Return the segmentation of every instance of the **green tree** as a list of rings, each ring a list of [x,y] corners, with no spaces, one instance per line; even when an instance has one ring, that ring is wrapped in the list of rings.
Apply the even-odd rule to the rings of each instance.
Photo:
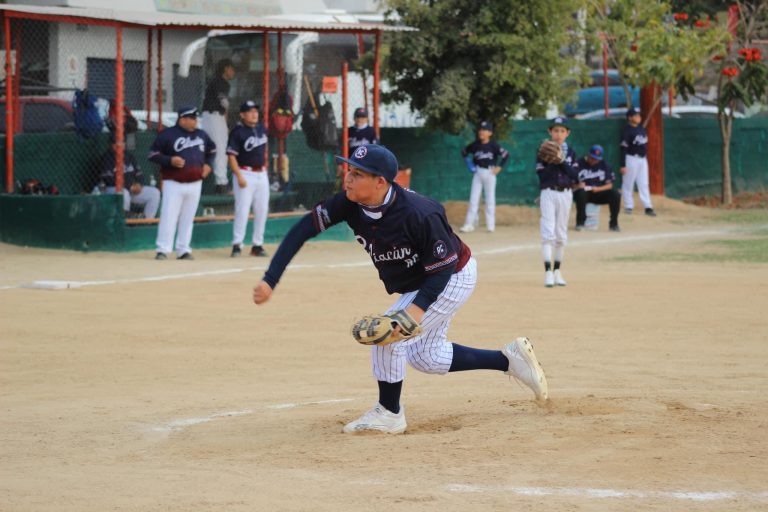
[[[392,0],[387,0],[387,18],[417,28],[419,32],[405,32],[392,35],[384,67],[386,76],[394,89],[385,99],[392,101],[406,101],[424,116],[427,127],[458,134],[468,122],[476,124],[483,120],[491,120],[497,127],[496,132],[502,134],[508,129],[509,119],[524,109],[530,117],[542,116],[552,103],[560,105],[572,97],[577,82],[566,78],[579,73],[576,60],[568,50],[576,41],[574,28],[578,28],[578,22],[574,15],[580,4],[579,0]]]
[[[591,42],[597,47],[607,44],[609,58],[626,82],[636,86],[659,85],[661,89],[675,88],[678,92],[685,96],[693,91],[693,83],[702,74],[710,57],[724,48],[728,34],[723,30],[702,30],[696,26],[677,23],[677,18],[686,17],[672,12],[670,4],[656,0],[641,2],[634,0],[587,0],[587,34],[591,34]],[[654,111],[663,98],[659,94],[655,99]]]
[[[768,37],[768,0],[738,0],[733,3],[736,23],[731,27],[733,39],[723,52],[714,59],[718,66],[718,118],[722,141],[721,164],[723,181],[721,199],[723,204],[731,204],[733,199],[730,160],[730,144],[732,133],[734,113],[739,102],[747,107],[759,101],[768,102],[768,68],[764,62],[761,50],[754,46],[756,40]]]

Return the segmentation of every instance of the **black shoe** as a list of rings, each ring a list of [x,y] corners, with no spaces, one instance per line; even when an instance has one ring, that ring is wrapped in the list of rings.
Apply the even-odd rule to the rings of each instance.
[[[631,215],[632,213],[632,208],[625,208],[624,213],[627,215]]]
[[[192,254],[188,252],[183,254],[182,255],[177,257],[177,260],[194,260],[194,258]]]
[[[266,251],[264,250],[262,246],[253,246],[251,249],[250,254],[251,256],[260,257],[266,257],[267,255]]]
[[[238,245],[233,245],[231,255],[232,258],[237,257],[241,255],[241,247]]]
[[[167,259],[167,255],[165,253],[159,252],[157,254],[156,252],[155,260],[165,260]]]
[[[610,231],[615,232],[619,232],[621,231],[618,225],[610,225],[609,228]]]
[[[586,228],[585,227],[583,224],[577,224],[575,227],[575,231],[581,231]]]
[[[645,214],[648,216],[655,217],[657,216],[656,212],[651,208],[646,208],[645,210]]]

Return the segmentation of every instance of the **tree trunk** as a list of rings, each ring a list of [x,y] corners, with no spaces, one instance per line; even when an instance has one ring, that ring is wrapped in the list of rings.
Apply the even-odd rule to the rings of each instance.
[[[723,205],[731,205],[733,200],[732,193],[730,159],[730,142],[732,134],[733,118],[733,109],[731,105],[730,115],[723,111],[718,117],[720,127],[722,142],[721,160],[722,176],[722,191],[721,200]]]
[[[648,133],[647,155],[649,171],[649,187],[651,194],[664,195],[664,146],[663,125],[660,99],[662,94],[660,86],[655,82],[651,84],[641,88],[640,95],[641,111],[645,120],[644,124]]]

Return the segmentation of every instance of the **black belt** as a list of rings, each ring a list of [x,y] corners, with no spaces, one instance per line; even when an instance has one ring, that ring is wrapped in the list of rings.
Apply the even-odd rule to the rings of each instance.
[[[547,187],[542,190],[551,190],[561,192],[568,190],[572,190],[571,189],[569,186],[568,188],[564,187]]]

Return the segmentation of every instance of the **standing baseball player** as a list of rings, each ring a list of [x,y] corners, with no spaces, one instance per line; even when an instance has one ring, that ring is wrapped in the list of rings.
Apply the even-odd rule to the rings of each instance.
[[[447,331],[452,318],[473,292],[476,282],[476,262],[469,249],[452,231],[440,204],[394,183],[398,168],[396,156],[380,145],[362,145],[348,158],[336,157],[351,166],[345,184],[347,189],[319,203],[289,231],[273,258],[261,282],[254,287],[253,300],[257,305],[268,301],[287,266],[306,240],[341,222],[348,224],[371,259],[388,293],[400,294],[385,315],[365,318],[353,326],[353,334],[360,343],[371,345],[371,363],[379,391],[378,403],[359,418],[345,425],[343,431],[347,433],[374,431],[396,434],[406,430],[406,420],[400,397],[407,363],[422,372],[437,374],[467,370],[488,369],[504,372],[515,377],[532,389],[537,399],[547,399],[547,382],[528,338],[519,338],[498,350],[484,350],[467,347],[447,341]]]
[[[250,210],[254,215],[251,256],[268,256],[263,248],[264,236],[269,204],[270,188],[265,163],[265,152],[267,141],[267,134],[263,124],[259,122],[259,107],[254,101],[248,100],[240,106],[240,121],[230,133],[227,149],[229,164],[236,182],[234,186],[235,204],[235,217],[233,225],[233,243],[231,257],[240,256]]]
[[[642,119],[640,111],[634,108],[629,108],[626,113],[627,123],[623,129],[620,143],[621,159],[620,171],[623,176],[622,185],[622,194],[626,214],[631,214],[634,206],[634,189],[636,183],[640,199],[645,208],[645,214],[649,216],[657,216],[652,206],[649,188],[649,175],[648,162],[646,157],[648,138],[647,131],[641,124]]]
[[[229,107],[230,81],[235,77],[235,69],[231,59],[222,59],[217,64],[215,77],[207,84],[202,107],[203,112],[201,127],[209,136],[220,151],[216,155],[213,165],[213,169],[216,185],[216,193],[225,195],[228,191],[227,162],[227,154],[220,149],[226,148],[228,135],[227,114]]]
[[[474,231],[478,223],[478,215],[481,192],[484,191],[485,201],[485,208],[486,228],[489,233],[495,231],[495,193],[497,176],[509,159],[509,152],[500,146],[496,141],[492,141],[493,127],[490,122],[485,121],[480,123],[477,135],[477,139],[463,149],[462,154],[469,170],[473,175],[469,205],[464,225],[460,228],[460,232],[469,232]]]
[[[577,170],[579,183],[573,193],[577,211],[575,230],[579,231],[583,230],[587,218],[586,209],[587,203],[600,204],[608,204],[610,212],[609,230],[619,233],[618,217],[621,199],[619,193],[613,189],[614,174],[610,167],[604,160],[604,152],[601,145],[593,145],[590,149],[588,155],[578,161],[574,166]]]
[[[348,146],[350,155],[360,146],[368,144],[378,144],[379,142],[373,127],[368,124],[368,111],[361,107],[354,110],[354,125],[348,128]]]
[[[194,218],[201,195],[202,181],[211,171],[210,165],[216,153],[215,145],[204,131],[197,128],[198,112],[196,107],[190,106],[179,109],[177,125],[160,132],[151,146],[148,156],[149,160],[160,165],[160,171],[162,183],[162,203],[156,243],[157,251],[155,259],[164,261],[173,248],[174,235],[179,227],[175,245],[177,259],[188,260],[194,259],[190,247],[193,229]]]
[[[578,181],[577,171],[571,166],[575,163],[576,156],[574,150],[568,146],[566,141],[570,131],[565,117],[556,117],[551,121],[549,129],[550,139],[542,144],[537,154],[536,171],[539,178],[540,194],[539,202],[541,214],[540,227],[542,242],[542,253],[545,270],[545,287],[566,286],[561,269],[567,237],[568,221],[573,198],[572,188]]]

